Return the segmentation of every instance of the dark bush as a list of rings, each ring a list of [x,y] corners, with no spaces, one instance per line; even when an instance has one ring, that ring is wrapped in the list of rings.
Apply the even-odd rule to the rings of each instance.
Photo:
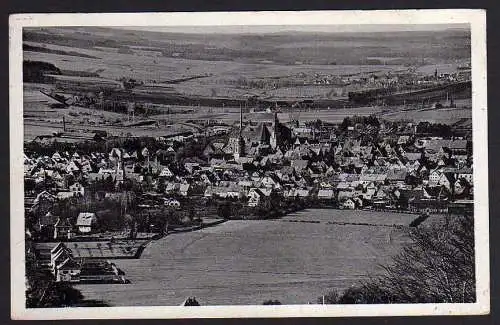
[[[271,300],[267,300],[263,302],[263,305],[281,305],[281,302],[277,300],[275,300],[269,299]]]

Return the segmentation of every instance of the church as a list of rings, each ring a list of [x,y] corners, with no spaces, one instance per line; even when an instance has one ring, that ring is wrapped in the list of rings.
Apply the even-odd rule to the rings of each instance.
[[[268,153],[274,152],[278,149],[285,149],[292,144],[292,132],[290,128],[279,122],[277,112],[274,113],[272,123],[260,122],[255,124],[250,122],[243,126],[243,114],[240,107],[240,120],[238,129],[234,129],[229,138],[226,148],[226,153],[232,153],[236,162],[241,157],[253,157]]]

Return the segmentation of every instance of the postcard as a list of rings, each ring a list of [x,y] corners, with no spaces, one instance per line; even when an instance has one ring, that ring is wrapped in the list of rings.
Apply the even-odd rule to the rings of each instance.
[[[19,14],[10,16],[10,54],[11,318],[16,319],[64,319],[383,316],[402,315],[469,315],[490,313],[486,55],[485,10],[433,10],[47,14]]]

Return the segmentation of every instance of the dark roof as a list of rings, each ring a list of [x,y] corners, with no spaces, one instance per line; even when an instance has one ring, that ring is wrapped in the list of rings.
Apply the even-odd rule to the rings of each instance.
[[[425,189],[428,194],[434,197],[437,197],[441,192],[442,194],[442,187],[438,186],[434,186],[436,187],[426,187],[426,189]]]
[[[405,180],[407,175],[407,170],[405,169],[398,169],[400,170],[394,169],[389,169],[387,173],[387,179],[390,180]]]
[[[55,227],[58,228],[62,228],[71,227],[71,225],[67,219],[65,217],[64,219],[58,218],[57,222],[55,223]]]
[[[57,216],[55,216],[50,213],[46,214],[48,215],[43,215],[39,217],[39,224],[43,226],[54,226],[56,223],[59,217]]]
[[[268,126],[264,123],[260,123],[255,126],[250,124],[244,127],[242,131],[242,137],[250,140],[251,141],[266,141],[269,139],[271,135],[271,131],[270,131]]]
[[[296,170],[301,170],[307,168],[309,161],[308,160],[300,159],[295,159],[291,161],[291,166]]]
[[[74,258],[69,257],[57,266],[58,269],[80,269],[80,264],[73,259]]]

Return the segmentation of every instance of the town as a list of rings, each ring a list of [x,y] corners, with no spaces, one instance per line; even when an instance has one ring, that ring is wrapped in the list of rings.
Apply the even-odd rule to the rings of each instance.
[[[320,121],[280,123],[276,112],[271,122],[245,122],[241,111],[239,123],[233,126],[221,125],[201,128],[199,133],[169,138],[129,138],[110,148],[108,142],[93,144],[36,143],[26,144],[24,161],[25,205],[27,232],[34,242],[33,251],[52,270],[56,281],[84,282],[89,281],[114,281],[126,283],[123,272],[110,262],[90,263],[94,259],[139,257],[141,248],[146,242],[174,231],[195,229],[228,219],[249,219],[276,218],[307,207],[326,207],[334,209],[360,209],[422,213],[472,213],[473,202],[471,129],[465,120],[450,126],[442,124],[380,121],[374,116],[349,116],[339,125]],[[49,242],[60,242],[52,249]],[[213,132],[214,128],[228,132]],[[207,132],[220,134],[206,136]]]

